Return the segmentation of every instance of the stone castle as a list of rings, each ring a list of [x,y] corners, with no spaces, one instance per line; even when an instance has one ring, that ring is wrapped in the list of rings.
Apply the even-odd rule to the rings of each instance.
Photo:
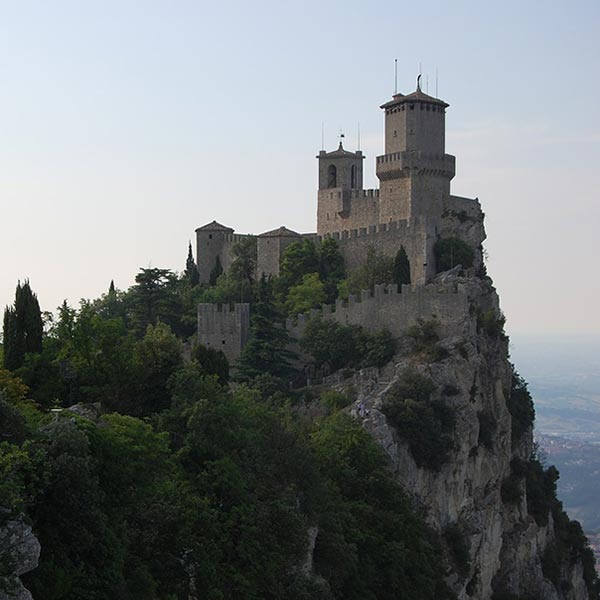
[[[455,157],[445,152],[445,118],[447,103],[424,93],[417,84],[417,90],[407,95],[398,93],[380,107],[385,113],[385,154],[376,158],[376,174],[380,182],[379,189],[363,189],[363,152],[345,150],[341,141],[338,148],[330,152],[321,150],[318,155],[318,184],[317,233],[300,233],[283,227],[257,235],[257,275],[278,275],[282,254],[291,243],[307,238],[318,242],[328,235],[335,238],[349,271],[361,266],[369,246],[388,256],[394,256],[403,245],[409,259],[413,291],[428,284],[436,274],[434,244],[442,237],[458,236],[472,245],[476,254],[476,267],[482,263],[481,246],[484,236],[479,200],[455,196],[450,193],[450,183],[455,174]],[[203,344],[222,349],[231,360],[237,357],[246,340],[248,327],[240,325],[240,318],[247,319],[247,311],[239,307],[217,307],[205,304],[199,306],[199,339]],[[403,324],[427,316],[426,303],[411,301],[386,288],[386,295],[364,291],[360,299],[350,297],[348,303],[371,301],[372,306],[351,313],[366,315],[351,320],[370,329],[396,322],[400,315]],[[249,236],[235,233],[233,229],[215,221],[196,229],[196,252],[200,281],[206,282],[218,261],[226,272],[232,261],[231,249],[236,242]],[[323,314],[341,319],[341,306],[323,308]],[[418,298],[430,298],[432,290],[418,292]],[[462,308],[465,302],[456,302]]]

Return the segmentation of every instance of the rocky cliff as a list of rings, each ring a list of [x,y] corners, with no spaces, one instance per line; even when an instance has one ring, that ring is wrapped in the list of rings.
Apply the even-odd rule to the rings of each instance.
[[[430,285],[453,284],[467,296],[471,308],[470,315],[461,325],[461,335],[436,340],[434,323],[422,323],[421,329],[409,332],[395,361],[377,374],[358,376],[353,383],[359,393],[353,411],[389,456],[398,480],[410,494],[416,507],[423,510],[430,525],[440,533],[446,544],[448,557],[448,581],[460,599],[506,599],[585,600],[590,597],[586,585],[580,547],[565,540],[565,531],[578,526],[569,523],[553,495],[551,476],[532,457],[532,409],[527,408],[528,396],[509,361],[508,340],[504,334],[498,298],[489,278],[461,275],[456,270],[441,275]],[[540,495],[536,486],[541,480],[546,492]]]

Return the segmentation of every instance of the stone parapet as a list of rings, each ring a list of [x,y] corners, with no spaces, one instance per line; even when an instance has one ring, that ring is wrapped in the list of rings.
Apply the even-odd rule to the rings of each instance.
[[[435,154],[418,151],[403,151],[383,155],[376,158],[376,172],[379,179],[384,181],[401,177],[406,177],[415,172],[422,175],[424,174],[442,177],[452,179],[455,174],[455,157],[448,154]]]

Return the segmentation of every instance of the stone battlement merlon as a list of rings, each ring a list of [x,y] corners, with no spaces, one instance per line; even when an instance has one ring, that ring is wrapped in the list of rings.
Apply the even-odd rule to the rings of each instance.
[[[380,180],[386,180],[408,176],[412,170],[417,170],[422,174],[426,174],[444,177],[451,179],[455,176],[455,157],[448,154],[441,155],[417,151],[403,151],[383,155],[376,157],[376,167],[377,175]]]
[[[422,216],[417,216],[410,219],[386,222],[373,225],[367,227],[352,229],[347,229],[333,232],[322,235],[316,235],[315,240],[321,242],[328,237],[330,237],[338,241],[348,239],[376,235],[376,234],[391,231],[398,231],[407,232],[412,228],[423,227],[427,225],[427,219]],[[315,234],[308,234],[312,236]]]
[[[244,314],[249,311],[249,304],[245,303],[235,303],[231,304],[227,303],[198,303],[198,313],[207,314]]]

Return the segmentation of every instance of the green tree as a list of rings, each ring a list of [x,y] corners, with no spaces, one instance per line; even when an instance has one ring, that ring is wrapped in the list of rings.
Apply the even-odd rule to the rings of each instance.
[[[332,371],[347,367],[368,367],[375,366],[380,367],[387,363],[393,355],[395,350],[395,343],[389,332],[384,330],[376,333],[369,333],[359,326],[353,325],[343,325],[334,321],[318,317],[309,321],[300,344],[313,358],[317,368],[325,367]]]
[[[410,264],[404,246],[401,246],[394,259],[393,270],[393,282],[397,284],[400,291],[402,284],[411,284]]]
[[[321,471],[328,484],[321,498],[324,509],[314,552],[315,571],[328,581],[334,597],[347,600],[391,600],[398,597],[407,600],[439,600],[452,598],[443,581],[440,544],[433,536],[422,519],[411,510],[408,498],[389,472],[386,457],[367,432],[356,421],[343,412],[338,412],[321,423],[311,436],[311,444]]]
[[[219,278],[223,273],[223,269],[220,258],[217,254],[214,266],[209,275],[209,285],[214,286]]]
[[[229,363],[225,355],[222,351],[207,347],[201,344],[196,344],[192,350],[191,356],[193,361],[196,361],[201,368],[203,373],[209,375],[216,375],[221,383],[225,384],[229,379]]]
[[[136,334],[140,337],[144,335],[149,325],[155,325],[159,320],[168,324],[178,334],[180,330],[181,320],[181,303],[177,288],[177,277],[173,272],[167,269],[153,268],[142,268],[135,278],[136,283],[128,293],[132,314],[132,324]]]
[[[232,259],[232,263],[228,273],[233,280],[251,286],[255,281],[257,265],[257,241],[255,236],[248,236],[234,243],[231,250]]]
[[[281,258],[280,275],[278,281],[279,292],[284,299],[287,295],[287,293],[290,288],[301,283],[303,278],[307,274],[319,272],[319,257],[316,246],[312,240],[308,239],[303,240],[291,243],[285,250]]]
[[[32,292],[28,279],[22,286],[19,281],[16,289],[14,305],[5,309],[3,327],[4,349],[4,367],[13,370],[18,368],[24,363],[26,353],[39,353],[42,349],[43,325],[41,312],[37,296]]]
[[[281,322],[280,316],[275,304],[272,281],[263,275],[258,283],[256,302],[253,304],[250,323],[250,337],[242,352],[237,367],[236,379],[243,381],[249,381],[263,374],[269,374],[284,381],[294,373],[290,362],[294,355],[288,350],[289,337],[285,328]]]
[[[325,302],[330,303],[334,302],[338,294],[338,284],[346,277],[344,260],[339,250],[339,244],[333,237],[327,236],[318,247],[319,269],[319,273],[320,277],[323,282],[326,296]]]
[[[469,244],[457,237],[441,238],[436,243],[434,247],[434,252],[436,260],[437,273],[449,270],[460,264],[464,269],[470,268],[473,264],[475,255],[473,249]]]
[[[199,282],[199,274],[196,263],[193,256],[191,241],[188,247],[188,253],[186,261],[186,267],[184,272],[184,276],[187,282],[194,288]]]
[[[163,410],[170,405],[170,395],[168,391],[168,380],[183,363],[181,343],[171,331],[168,325],[159,322],[155,326],[149,325],[143,339],[138,341],[134,349],[133,358],[137,384],[136,397],[131,408],[131,414],[146,416]]]
[[[362,266],[351,272],[348,277],[347,291],[352,294],[359,294],[361,290],[372,289],[377,284],[388,284],[394,282],[394,260],[379,253],[373,246],[369,246],[366,253],[365,260]]]
[[[303,276],[302,282],[290,288],[285,305],[287,315],[296,315],[307,312],[312,308],[318,307],[326,301],[326,297],[325,286],[317,273],[311,273]]]

